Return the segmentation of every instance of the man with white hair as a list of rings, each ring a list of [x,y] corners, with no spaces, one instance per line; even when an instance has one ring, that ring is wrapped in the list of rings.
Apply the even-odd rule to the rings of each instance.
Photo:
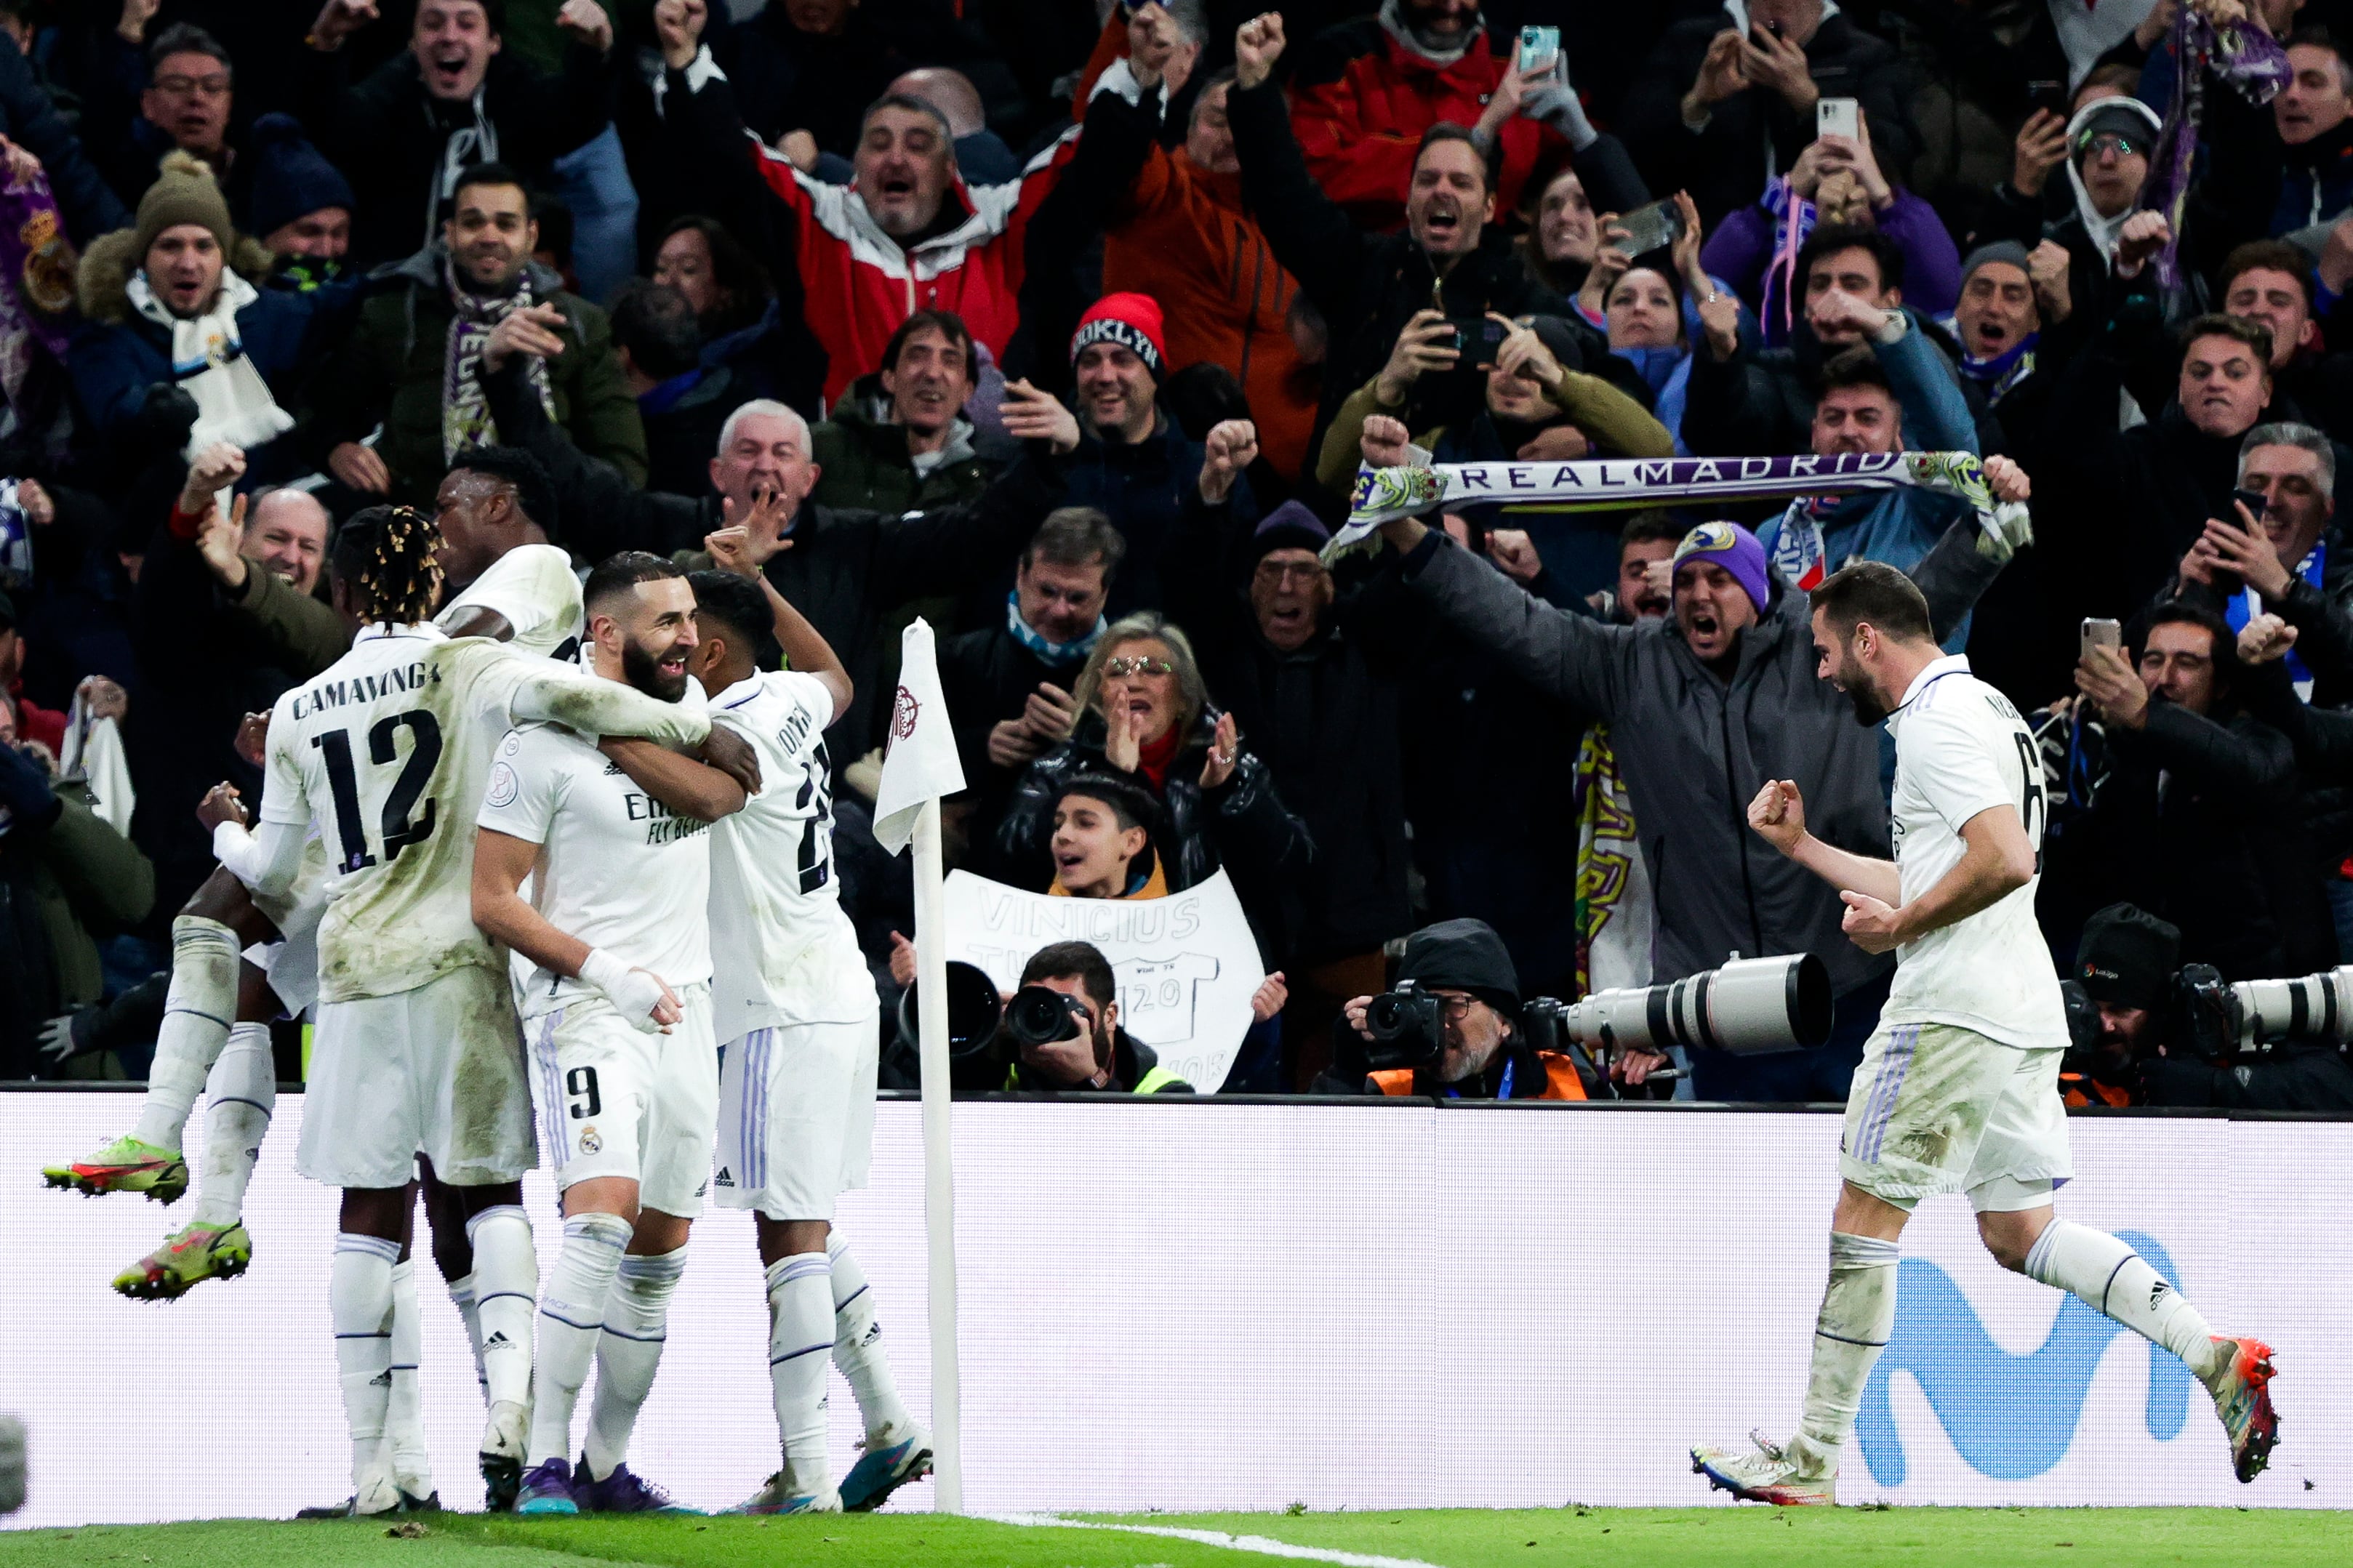
[[[975,500],[894,516],[823,506],[807,500],[820,474],[807,420],[785,404],[761,398],[738,406],[724,424],[709,471],[715,495],[693,499],[634,489],[614,467],[583,453],[567,440],[522,386],[493,377],[490,405],[504,438],[533,452],[548,468],[566,521],[566,544],[577,555],[597,561],[624,547],[675,553],[691,567],[744,565],[762,573],[844,658],[857,692],[828,731],[830,755],[846,763],[878,742],[883,616],[912,596],[956,594],[1009,571],[1042,516],[1063,503],[1066,456],[1080,444],[1076,419],[1060,402],[1020,381],[1008,385],[1003,416],[1008,432],[1025,444],[1025,452]]]

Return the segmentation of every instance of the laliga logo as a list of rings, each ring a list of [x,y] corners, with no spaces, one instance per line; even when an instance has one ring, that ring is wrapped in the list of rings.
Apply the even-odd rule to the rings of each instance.
[[[1871,1477],[1882,1486],[1901,1486],[1907,1475],[1906,1454],[1890,1406],[1889,1381],[1898,1370],[1912,1373],[1955,1448],[1974,1469],[1996,1479],[2017,1480],[2042,1475],[2059,1464],[2073,1442],[2094,1374],[2112,1341],[2127,1331],[2068,1293],[2042,1347],[2024,1355],[2011,1355],[1994,1342],[1948,1275],[1933,1263],[1906,1258],[1901,1264],[1895,1331],[1864,1392],[1856,1428]],[[2170,1441],[2183,1430],[2193,1376],[2185,1364],[2160,1346],[2150,1345],[2145,1410],[2146,1429],[2158,1441]],[[2178,1274],[2162,1247],[2147,1235],[2121,1231],[2118,1235],[2162,1277],[2178,1287]]]

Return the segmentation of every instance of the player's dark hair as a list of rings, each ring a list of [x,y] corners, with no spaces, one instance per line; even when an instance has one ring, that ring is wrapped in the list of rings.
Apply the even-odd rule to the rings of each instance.
[[[1844,636],[1862,624],[1868,624],[1888,637],[1905,641],[1934,640],[1930,612],[1923,594],[1908,576],[1883,563],[1861,560],[1827,577],[1809,596],[1810,609],[1825,616]]]
[[[783,663],[782,650],[775,636],[773,616],[765,592],[756,582],[732,573],[706,569],[687,574],[695,595],[697,619],[717,622],[720,634],[735,646],[748,649],[756,667],[774,669]]]
[[[590,616],[599,613],[600,608],[644,583],[688,576],[684,570],[665,557],[643,551],[619,551],[592,570],[583,589],[584,613]]]
[[[432,518],[408,506],[367,507],[347,521],[336,535],[331,563],[334,578],[345,584],[355,614],[366,624],[416,625],[429,619],[442,584],[442,571],[436,552],[441,538]]]
[[[1106,588],[1113,580],[1127,550],[1125,540],[1105,512],[1091,507],[1063,507],[1048,513],[1022,552],[1019,563],[1025,570],[1040,561],[1063,566],[1103,566]]]
[[[1076,979],[1100,1015],[1116,999],[1116,983],[1112,968],[1100,951],[1090,942],[1073,941],[1050,944],[1032,955],[1020,974],[1018,984],[1026,986],[1049,979]]]
[[[1862,249],[1872,256],[1880,276],[1882,292],[1903,287],[1905,275],[1905,256],[1898,243],[1878,229],[1852,225],[1826,225],[1816,228],[1799,250],[1794,269],[1801,292],[1816,259],[1849,249]]]
[[[552,543],[560,542],[558,525],[560,507],[554,484],[544,465],[535,455],[524,448],[502,446],[474,448],[461,452],[450,463],[450,468],[480,474],[509,485],[515,506],[528,522],[537,525]]]

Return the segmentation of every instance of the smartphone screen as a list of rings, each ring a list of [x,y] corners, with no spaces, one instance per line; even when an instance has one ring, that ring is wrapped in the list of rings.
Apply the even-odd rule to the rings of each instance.
[[[1818,100],[1818,136],[1835,135],[1859,141],[1858,100],[1851,98],[1826,98]]]

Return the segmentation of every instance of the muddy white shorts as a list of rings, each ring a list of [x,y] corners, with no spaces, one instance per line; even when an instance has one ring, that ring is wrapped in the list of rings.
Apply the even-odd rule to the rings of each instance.
[[[477,1185],[517,1180],[536,1163],[529,1091],[507,977],[493,967],[468,966],[397,994],[319,1004],[298,1157],[301,1173],[334,1187],[373,1189],[398,1187],[411,1180],[416,1154],[426,1154],[440,1179],[457,1185]]]
[[[708,985],[676,986],[683,1015],[668,1034],[640,1032],[600,996],[580,998],[524,1021],[531,1058],[531,1093],[559,1191],[583,1180],[617,1175],[638,1182],[640,1205],[680,1217],[695,1217],[709,1187],[718,1096],[718,1054],[712,1036]]]
[[[1850,1089],[1841,1149],[1841,1172],[1848,1183],[1906,1210],[1924,1196],[1967,1191],[1979,1212],[2041,1207],[2052,1187],[2073,1175],[2063,1107],[2056,1084],[2063,1050],[2009,1047],[1967,1028],[1935,1023],[1883,1025],[1871,1036]]]
[[[854,1023],[793,1024],[754,1030],[726,1047],[722,1072],[715,1201],[723,1207],[756,1210],[775,1220],[831,1220],[839,1193],[866,1184],[872,1137],[878,1061],[877,1022],[871,1016]]]

